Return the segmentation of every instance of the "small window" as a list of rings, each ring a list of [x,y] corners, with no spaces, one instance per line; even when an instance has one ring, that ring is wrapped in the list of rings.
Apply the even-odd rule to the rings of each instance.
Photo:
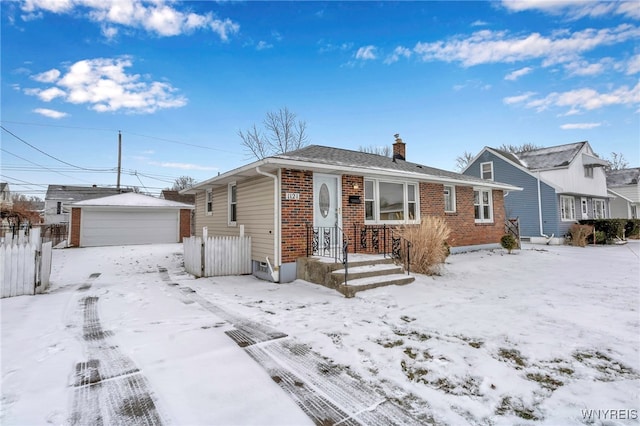
[[[212,189],[210,189],[206,191],[206,214],[208,215],[212,215],[213,211],[213,193]]]
[[[475,222],[480,223],[493,223],[492,200],[492,190],[474,190],[474,204]]]
[[[584,166],[584,176],[588,178],[593,178],[594,176],[593,167],[588,166]]]
[[[575,202],[574,197],[568,196],[561,196],[561,221],[574,221],[576,218],[575,206]]]
[[[62,202],[57,202],[56,209],[56,214],[62,214]]]
[[[604,219],[605,217],[605,204],[604,200],[598,199],[594,199],[593,202],[593,215],[594,219]]]
[[[375,207],[374,186],[374,182],[370,180],[365,180],[364,187],[365,185],[365,196],[364,194],[365,202],[365,219],[371,221],[375,220]]]
[[[444,196],[445,212],[454,212],[456,211],[455,188],[454,186],[444,186]]]
[[[230,183],[228,187],[229,204],[228,221],[230,226],[235,226],[237,221],[237,188],[236,183]]]
[[[489,180],[493,181],[494,180],[493,171],[493,162],[486,162],[480,164],[481,170],[481,178],[485,180]]]
[[[407,184],[407,199],[408,215],[408,219],[412,221],[417,219],[417,210],[416,205],[417,207],[416,196],[416,185],[412,184]]]

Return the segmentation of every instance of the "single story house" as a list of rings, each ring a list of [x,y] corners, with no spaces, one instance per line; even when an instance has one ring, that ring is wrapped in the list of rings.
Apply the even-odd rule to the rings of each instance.
[[[609,196],[607,192],[605,168],[609,163],[596,155],[587,141],[575,143],[567,144],[514,153],[494,148],[486,147],[470,161],[462,173],[468,176],[478,177],[488,181],[500,181],[523,188],[520,192],[511,193],[503,200],[508,218],[518,218],[521,238],[536,243],[562,244],[572,224],[582,219],[609,218]]]
[[[351,252],[360,252],[380,243],[388,229],[401,225],[420,224],[423,217],[434,215],[444,217],[453,231],[448,242],[453,251],[463,247],[499,247],[499,240],[505,232],[505,214],[503,200],[506,192],[520,190],[516,186],[481,179],[406,161],[405,143],[396,135],[392,157],[323,146],[311,145],[298,150],[265,158],[201,182],[180,193],[196,194],[195,233],[201,237],[203,227],[207,227],[209,236],[239,235],[241,227],[252,239],[253,270],[255,275],[276,282],[290,282],[296,278],[296,259],[320,252],[332,250],[332,246],[339,246],[340,234]]]
[[[150,244],[165,243],[177,243],[190,235],[190,226],[192,205],[161,199],[141,194],[129,192],[105,197],[76,202],[69,205],[71,211],[68,244],[73,247]]]
[[[630,219],[637,219],[640,208],[640,168],[628,168],[617,170],[609,170],[606,174],[607,189],[609,194],[612,198],[610,202],[610,210],[612,218]]]
[[[72,203],[87,200],[109,196],[132,191],[131,189],[92,186],[54,185],[53,184],[48,186],[47,192],[45,196],[44,215],[44,224],[68,224],[70,220],[69,214],[70,212],[68,205]]]

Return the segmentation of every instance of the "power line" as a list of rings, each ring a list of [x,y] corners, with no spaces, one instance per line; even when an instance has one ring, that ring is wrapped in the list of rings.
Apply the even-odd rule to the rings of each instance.
[[[73,177],[69,176],[57,171],[53,170],[41,165],[22,157],[8,151],[2,148],[0,148],[1,151],[20,159],[29,163],[34,164],[34,165],[45,169],[58,174],[62,176],[74,179]],[[3,166],[3,168],[7,168],[5,167]]]
[[[92,171],[97,171],[92,169],[86,168],[72,164],[51,155],[29,143],[23,139],[13,133],[0,124],[0,128],[14,137],[23,143],[37,151],[57,161],[67,165],[81,170]]]
[[[130,135],[152,139],[182,145],[194,147],[209,150],[229,153],[235,155],[243,155],[237,152],[217,148],[196,144],[153,136],[136,133],[124,130],[120,130],[123,134],[125,133]],[[114,129],[98,128],[75,126],[70,126],[50,124],[35,123],[16,121],[0,120],[1,122],[25,125],[48,127],[66,128],[70,129],[85,130],[104,131],[115,132],[119,130]]]

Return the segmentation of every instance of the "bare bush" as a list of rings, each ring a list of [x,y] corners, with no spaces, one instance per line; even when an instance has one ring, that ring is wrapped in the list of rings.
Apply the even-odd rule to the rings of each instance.
[[[436,275],[440,273],[440,269],[446,258],[449,254],[449,249],[447,242],[451,231],[445,220],[439,217],[432,216],[428,216],[422,219],[421,224],[417,226],[404,225],[399,228],[400,235],[411,243],[410,256],[412,272],[430,275]]]
[[[571,236],[571,245],[575,246],[584,247],[587,245],[587,237],[593,233],[593,227],[589,225],[574,224],[570,227],[569,232]]]

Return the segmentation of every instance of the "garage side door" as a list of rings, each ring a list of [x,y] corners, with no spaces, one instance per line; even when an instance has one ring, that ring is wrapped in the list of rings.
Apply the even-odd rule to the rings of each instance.
[[[174,243],[179,242],[179,212],[175,210],[149,210],[145,211],[133,210],[98,210],[82,209],[80,246],[99,246],[165,243]]]

